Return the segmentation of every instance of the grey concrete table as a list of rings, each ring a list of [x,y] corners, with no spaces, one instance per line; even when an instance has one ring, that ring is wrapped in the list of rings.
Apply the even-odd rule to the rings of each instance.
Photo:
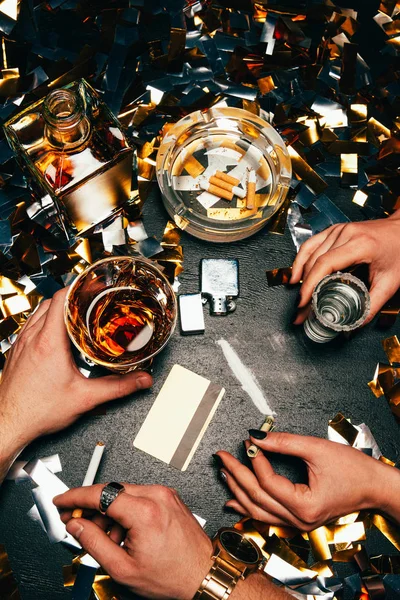
[[[241,291],[236,312],[226,317],[211,317],[205,307],[206,333],[202,336],[182,337],[177,329],[170,343],[154,365],[155,384],[152,390],[109,404],[105,416],[87,416],[63,432],[37,441],[24,451],[25,458],[40,457],[59,452],[63,468],[61,478],[70,488],[81,484],[95,443],[102,439],[107,446],[97,481],[126,481],[143,484],[157,483],[175,487],[192,510],[207,520],[206,530],[211,536],[220,526],[233,524],[238,517],[222,508],[230,494],[218,479],[211,455],[219,449],[225,449],[244,459],[243,443],[250,427],[259,427],[261,416],[228,368],[217,340],[224,338],[234,347],[244,362],[255,374],[270,404],[277,413],[277,425],[281,430],[326,437],[328,420],[340,410],[355,423],[365,422],[370,426],[384,455],[396,461],[399,457],[399,429],[384,399],[374,399],[366,384],[372,378],[377,361],[385,359],[381,346],[382,338],[399,332],[398,326],[383,332],[374,325],[367,327],[351,340],[322,346],[306,341],[301,328],[291,326],[297,292],[283,287],[268,288],[264,270],[291,264],[295,253],[289,233],[279,236],[262,231],[250,239],[225,245],[207,243],[182,234],[185,256],[180,293],[198,292],[199,286],[199,262],[202,257],[239,258]],[[132,443],[171,367],[177,363],[223,385],[226,393],[187,471],[182,473],[133,448]],[[62,600],[70,597],[70,591],[63,588],[62,565],[71,563],[71,553],[59,544],[52,546],[38,526],[27,518],[26,513],[32,505],[31,484],[6,482],[0,491],[0,542],[5,543],[23,600]],[[155,189],[144,207],[145,223],[148,233],[161,239],[167,216]],[[359,210],[350,200],[353,191],[339,189],[329,196],[355,221],[361,218]],[[377,532],[370,532],[367,545],[372,553],[393,553],[394,548]],[[281,459],[274,462],[281,473],[297,478],[305,476],[300,465],[289,459]]]

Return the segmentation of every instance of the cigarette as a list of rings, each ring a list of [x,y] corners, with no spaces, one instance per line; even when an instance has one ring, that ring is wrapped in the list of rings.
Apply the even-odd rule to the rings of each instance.
[[[101,460],[105,448],[105,444],[102,442],[98,442],[96,445],[87,470],[82,486],[84,487],[91,486],[94,482]],[[75,509],[72,514],[72,518],[80,518],[83,513],[83,509]]]
[[[254,170],[250,170],[248,178],[247,190],[246,205],[247,209],[251,209],[250,210],[255,208],[255,201],[256,179],[256,174]]]
[[[232,192],[235,195],[241,198],[243,198],[246,196],[246,192],[242,189],[236,186],[234,186],[227,182],[221,179],[220,180],[217,176],[214,176],[210,177],[209,182],[219,188],[227,190],[228,192]]]
[[[240,182],[240,180],[227,174],[220,171],[216,171],[215,176],[216,177],[226,182],[227,183],[229,183],[233,186],[238,186]]]
[[[233,192],[228,192],[228,191],[211,184],[207,181],[203,180],[204,181],[200,181],[200,187],[204,190],[218,197],[223,198],[229,201],[231,201],[233,197]]]
[[[262,431],[263,431],[267,432],[272,430],[274,426],[274,417],[270,415],[266,417],[260,429]],[[259,448],[255,445],[253,444],[248,448],[247,453],[247,455],[251,458],[255,458],[259,452]]]

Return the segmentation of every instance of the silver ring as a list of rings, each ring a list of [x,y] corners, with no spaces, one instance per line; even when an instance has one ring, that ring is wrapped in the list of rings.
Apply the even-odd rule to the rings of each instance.
[[[99,510],[104,516],[108,509],[118,496],[126,490],[123,485],[117,482],[111,482],[105,485],[101,493],[99,505]]]

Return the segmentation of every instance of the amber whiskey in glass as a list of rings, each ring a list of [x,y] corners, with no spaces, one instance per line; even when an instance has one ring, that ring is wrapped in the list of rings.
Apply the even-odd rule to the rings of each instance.
[[[62,88],[53,90],[44,98],[32,104],[4,124],[7,139],[27,176],[36,201],[47,206],[51,198],[60,222],[68,237],[86,232],[115,213],[130,196],[133,165],[133,153],[119,122],[96,92],[85,80],[81,79]]]

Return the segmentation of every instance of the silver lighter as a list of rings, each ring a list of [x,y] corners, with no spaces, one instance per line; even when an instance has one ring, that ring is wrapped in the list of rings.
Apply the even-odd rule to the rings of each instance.
[[[204,298],[210,302],[210,312],[214,315],[225,315],[235,310],[237,304],[232,300],[239,295],[239,272],[237,259],[201,259],[201,292]]]

